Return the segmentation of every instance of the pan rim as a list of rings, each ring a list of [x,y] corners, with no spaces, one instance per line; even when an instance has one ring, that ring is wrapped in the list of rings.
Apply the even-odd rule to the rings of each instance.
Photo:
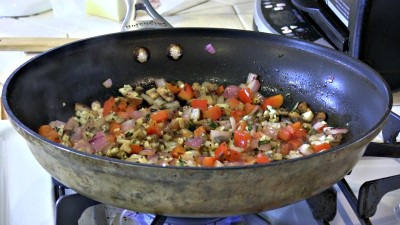
[[[360,73],[365,70],[369,70],[377,75],[377,81],[383,84],[384,90],[381,92],[386,92],[388,96],[388,104],[385,112],[375,125],[352,141],[341,144],[329,150],[302,157],[286,160],[276,161],[266,164],[245,165],[237,166],[215,167],[210,168],[206,167],[197,167],[165,166],[149,164],[144,164],[106,157],[83,152],[74,149],[48,140],[22,123],[12,111],[7,96],[7,90],[14,77],[18,76],[18,72],[28,64],[45,54],[58,51],[67,45],[72,47],[80,43],[89,41],[104,37],[112,38],[121,35],[128,35],[129,32],[105,34],[100,36],[92,37],[80,40],[61,46],[55,48],[42,53],[28,60],[13,71],[4,84],[1,98],[6,112],[10,121],[27,133],[33,137],[56,147],[61,150],[78,155],[87,157],[104,162],[109,162],[137,167],[162,168],[168,169],[203,170],[209,171],[216,170],[223,170],[250,169],[262,167],[270,167],[293,162],[304,160],[339,151],[347,147],[357,145],[367,137],[372,140],[374,135],[378,135],[378,130],[382,127],[391,112],[391,108],[393,103],[393,98],[388,84],[375,70],[364,63],[343,53],[327,47],[306,41],[278,35],[251,31],[222,28],[166,28],[168,29],[158,30],[134,31],[135,32],[155,34],[170,32],[175,33],[179,32],[186,33],[204,33],[215,34],[224,33],[224,37],[235,34],[245,35],[249,38],[267,38],[272,41],[276,42],[280,45],[291,48],[295,45],[297,49],[312,54],[317,54],[325,58],[334,58],[342,60],[336,62],[342,65],[344,60],[348,63],[354,64]]]

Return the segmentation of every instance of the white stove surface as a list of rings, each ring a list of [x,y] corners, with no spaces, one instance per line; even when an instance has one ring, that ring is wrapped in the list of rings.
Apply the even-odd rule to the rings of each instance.
[[[38,163],[31,153],[25,141],[12,127],[8,121],[2,120],[0,124],[0,224],[9,225],[50,225],[55,224],[54,205],[54,193],[52,189],[51,177]],[[360,186],[367,180],[380,178],[388,176],[400,174],[400,159],[369,157],[364,157],[347,177],[347,181],[353,190],[357,193]],[[262,213],[273,225],[287,225],[298,224],[317,225],[305,201],[302,201],[295,204],[278,209]],[[400,203],[400,190],[396,190],[385,195],[378,207],[377,213],[371,218],[372,224],[387,225],[400,224],[396,218],[394,212],[394,207]],[[338,195],[338,209],[336,217],[330,224],[335,225],[344,224],[353,225],[360,224],[344,197],[339,188],[335,185]]]

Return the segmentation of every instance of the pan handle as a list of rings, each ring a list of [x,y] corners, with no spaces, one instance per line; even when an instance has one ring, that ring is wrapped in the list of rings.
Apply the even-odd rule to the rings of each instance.
[[[122,31],[132,31],[149,29],[172,28],[172,26],[160,15],[156,12],[148,0],[125,0],[127,8],[127,12],[125,18],[123,22]],[[140,9],[145,12],[154,20],[149,20],[137,21],[136,19],[137,13]]]

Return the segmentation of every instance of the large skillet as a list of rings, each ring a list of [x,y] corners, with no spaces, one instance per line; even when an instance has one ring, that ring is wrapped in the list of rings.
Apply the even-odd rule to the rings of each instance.
[[[97,201],[132,210],[181,217],[211,217],[258,212],[276,208],[310,197],[332,186],[352,169],[363,154],[368,144],[381,130],[389,114],[392,104],[390,89],[380,75],[364,64],[339,52],[307,42],[274,35],[246,31],[219,29],[181,29],[152,30],[117,33],[83,40],[45,52],[21,66],[7,80],[2,91],[2,100],[9,119],[14,127],[26,140],[35,158],[53,177],[72,189]],[[262,81],[262,90],[265,95],[280,93],[287,95],[284,106],[291,108],[299,101],[307,101],[314,110],[327,112],[329,116],[328,122],[333,125],[347,127],[350,131],[343,144],[328,151],[297,159],[261,165],[220,168],[165,167],[127,162],[88,154],[48,141],[35,132],[39,126],[56,119],[65,120],[71,116],[76,102],[89,104],[94,100],[104,100],[117,93],[117,88],[125,84],[149,84],[156,78],[164,78],[168,80],[182,80],[190,83],[210,80],[226,84],[236,84],[244,82],[249,72],[259,74]],[[139,64],[133,59],[132,52],[139,45],[150,49],[151,59],[147,63]],[[166,47],[172,43],[180,44],[184,50],[183,59],[176,61],[166,58]],[[214,56],[203,49],[209,42],[215,47],[217,52]],[[112,79],[113,87],[107,90],[102,84],[108,78]]]

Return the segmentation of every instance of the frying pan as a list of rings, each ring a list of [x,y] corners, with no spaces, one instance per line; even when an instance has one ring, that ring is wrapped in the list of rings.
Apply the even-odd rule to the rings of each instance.
[[[307,42],[275,35],[240,30],[193,28],[177,28],[115,33],[82,40],[59,47],[38,55],[14,71],[6,81],[2,94],[2,101],[11,124],[26,140],[31,151],[39,163],[56,179],[77,192],[103,203],[131,210],[169,216],[184,217],[215,217],[258,212],[281,207],[313,196],[332,186],[346,175],[356,164],[365,151],[366,147],[381,130],[391,110],[392,96],[387,84],[378,73],[360,61],[328,48]],[[94,100],[103,101],[118,93],[117,89],[125,84],[138,85],[150,85],[156,77],[168,80],[180,80],[190,83],[195,82],[212,81],[224,84],[238,84],[244,82],[249,72],[258,73],[262,83],[261,91],[265,95],[281,93],[286,96],[284,106],[290,109],[299,101],[307,101],[313,110],[327,112],[329,124],[350,129],[342,144],[327,151],[296,159],[274,162],[264,165],[240,166],[220,168],[195,168],[138,164],[84,153],[47,140],[36,133],[39,126],[54,120],[65,120],[74,114],[74,103],[90,104]],[[172,43],[180,44],[185,52],[180,60],[174,61],[166,57],[166,48]],[[150,53],[150,60],[145,63],[136,63],[132,52],[139,46],[146,47]],[[203,47],[211,43],[216,48],[216,54],[209,54]],[[101,84],[110,77],[113,82],[112,88],[107,89]]]

